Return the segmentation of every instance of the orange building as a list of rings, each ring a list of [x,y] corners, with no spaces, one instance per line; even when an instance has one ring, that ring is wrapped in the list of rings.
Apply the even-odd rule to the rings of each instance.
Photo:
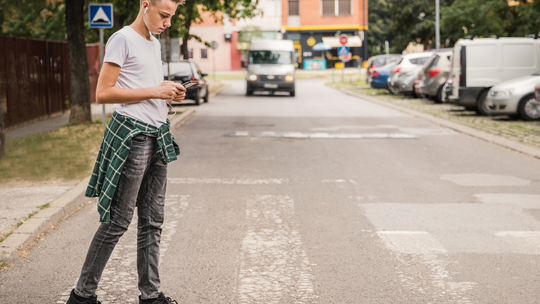
[[[345,65],[350,67],[357,66],[367,59],[368,0],[282,0],[282,17],[283,39],[293,40],[297,51],[299,68],[309,68],[309,62],[313,60],[325,60],[327,68],[333,66],[338,60],[337,47],[339,43],[337,36],[344,34],[348,36],[348,45],[353,59]],[[312,49],[314,45],[324,41],[325,46],[331,45],[333,49],[326,51],[316,51]]]

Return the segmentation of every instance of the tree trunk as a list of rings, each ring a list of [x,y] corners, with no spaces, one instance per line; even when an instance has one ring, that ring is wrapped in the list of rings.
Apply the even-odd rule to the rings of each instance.
[[[3,107],[0,103],[0,158],[2,158],[5,154],[5,147],[6,143],[5,139],[5,130],[4,125],[5,127],[4,120],[4,114]]]
[[[185,18],[186,22],[184,25],[184,27],[187,31],[182,38],[182,44],[180,48],[181,53],[183,56],[183,60],[187,60],[189,59],[188,48],[188,41],[190,36],[189,32],[192,20],[193,14],[193,10],[195,9],[194,2],[195,1],[188,1],[186,5],[186,14]]]
[[[70,89],[71,93],[70,104],[70,123],[91,123],[90,93],[89,74],[84,33],[84,10],[85,0],[70,0],[65,2],[66,8],[66,24],[68,40],[69,53]]]

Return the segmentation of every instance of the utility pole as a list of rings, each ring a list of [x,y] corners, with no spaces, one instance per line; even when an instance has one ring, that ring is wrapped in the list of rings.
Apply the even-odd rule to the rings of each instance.
[[[440,25],[439,0],[435,0],[436,2],[436,43],[436,50],[439,50],[440,48]]]

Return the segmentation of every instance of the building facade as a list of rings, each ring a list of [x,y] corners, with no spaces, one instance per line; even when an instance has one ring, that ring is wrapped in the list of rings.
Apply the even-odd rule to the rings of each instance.
[[[207,13],[202,13],[203,22],[192,26],[190,32],[202,38],[204,42],[217,41],[218,47],[215,51],[206,47],[206,45],[193,39],[189,41],[190,59],[194,60],[205,73],[213,71],[215,65],[215,71],[232,71],[242,69],[243,55],[249,47],[249,43],[239,43],[238,39],[243,30],[255,27],[261,31],[262,38],[269,39],[288,39],[293,40],[296,52],[297,68],[304,69],[310,69],[331,68],[341,61],[338,55],[339,35],[344,34],[348,36],[348,44],[351,60],[344,65],[348,67],[356,67],[367,59],[368,0],[260,0],[258,8],[263,14],[251,19],[231,20],[224,15],[221,21],[215,22],[215,18]],[[326,51],[319,51],[312,49],[316,44],[321,42],[330,49]]]
[[[328,68],[332,68],[335,64],[340,62],[336,48],[340,45],[338,36],[344,34],[348,36],[348,45],[351,55],[351,60],[344,65],[348,67],[355,67],[361,64],[367,57],[368,0],[282,0],[282,19],[283,39],[289,39],[294,41],[297,57],[298,68],[304,68],[308,69],[320,67],[322,65],[313,63],[321,62]],[[329,51],[315,51],[312,47],[321,42],[326,46],[332,46]]]

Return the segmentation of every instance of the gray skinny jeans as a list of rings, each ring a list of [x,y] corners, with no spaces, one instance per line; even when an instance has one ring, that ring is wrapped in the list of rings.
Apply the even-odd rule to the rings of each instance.
[[[142,299],[158,298],[160,285],[159,270],[159,247],[164,216],[164,207],[167,179],[167,165],[163,164],[156,154],[158,145],[155,137],[141,134],[133,138],[131,150],[123,168],[111,206],[111,212],[110,223],[101,223],[90,245],[75,291],[77,295],[84,297],[94,296],[104,269],[115,246],[130,224],[137,203],[138,221],[137,254],[138,285]]]

